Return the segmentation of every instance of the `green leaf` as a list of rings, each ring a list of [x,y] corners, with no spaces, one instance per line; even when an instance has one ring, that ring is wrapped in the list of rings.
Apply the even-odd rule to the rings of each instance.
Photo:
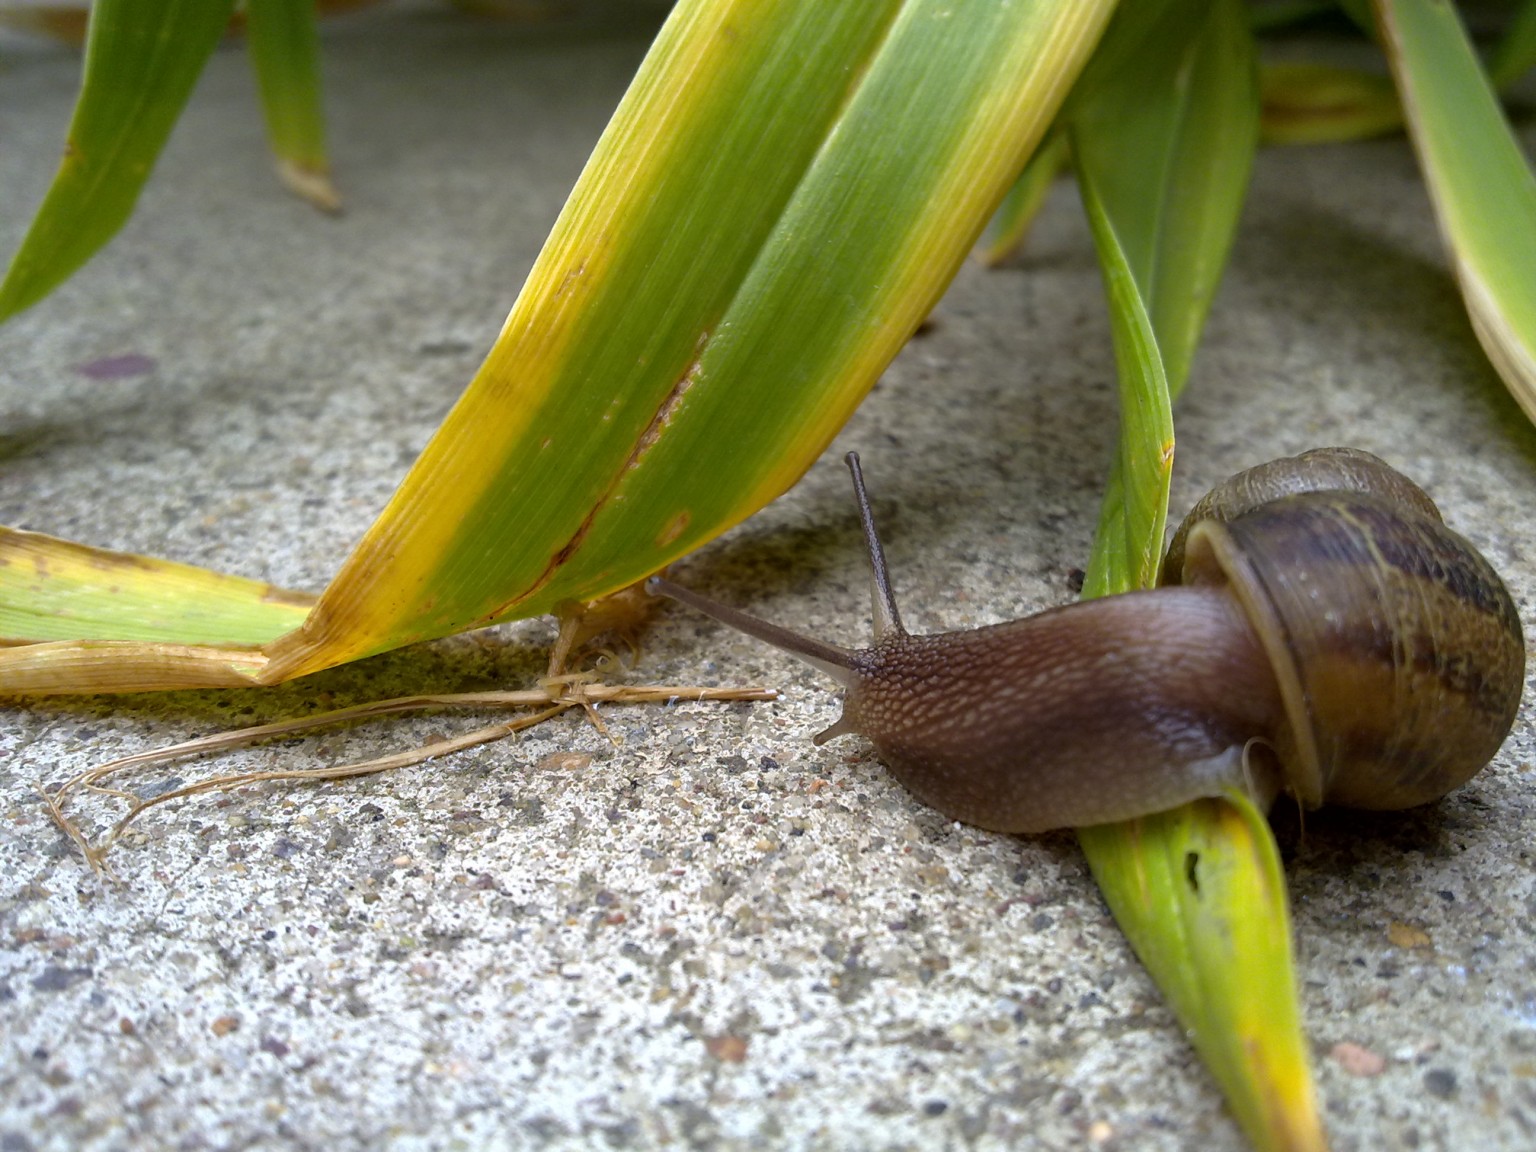
[[[1256,1147],[1267,1150],[1324,1150],[1327,1142],[1319,1119],[1295,988],[1288,903],[1278,852],[1265,817],[1241,794],[1207,800],[1128,823],[1078,830],[1094,875],[1142,962],[1147,966],[1225,1094],[1239,1124]]]
[[[412,642],[597,598],[638,580],[735,524],[789,487],[818,456],[941,295],[1051,122],[1105,27],[1114,0],[1035,0],[1031,3],[954,5],[950,0],[886,0],[856,5],[683,0],[673,10],[582,175],[486,361],[390,502],[299,629],[267,645],[256,679],[269,684]],[[0,649],[0,689],[57,691],[62,682],[22,649]],[[99,655],[98,690],[109,682],[112,662],[133,662],[135,687],[158,654],[149,640],[142,652],[53,650],[73,671]],[[207,682],[209,660],[160,660],[162,688]]]
[[[1083,592],[1088,598],[1155,584],[1159,570],[1174,449],[1170,389],[1143,289],[1138,285],[1114,222],[1110,218],[1093,177],[1079,170],[1083,199],[1093,231],[1109,300],[1113,338],[1120,381],[1120,431],[1117,451],[1108,481]]]
[[[1536,181],[1452,5],[1440,0],[1376,0],[1377,17],[1410,132],[1472,324],[1484,350],[1527,415],[1536,421],[1536,214]]]
[[[60,169],[0,287],[0,322],[38,302],[95,254],[126,222],[203,66],[227,28],[234,0],[99,0],[92,9],[85,54],[84,76]]]
[[[739,2],[679,4],[598,147],[485,365],[299,634],[273,648],[273,675],[295,675],[425,637],[548,611],[563,599],[589,600],[641,578],[743,519],[793,484],[824,448],[939,297],[1060,106],[1113,7],[1109,0],[962,6],[931,0],[875,5],[768,5]]]
[[[1210,4],[1161,0],[1124,9],[1080,82],[1071,107],[1072,145],[1079,176],[1093,185],[1114,220],[1130,271],[1145,298],[1174,399],[1183,389],[1202,326],[1226,262],[1251,169],[1257,138],[1258,92],[1254,45],[1241,4],[1226,0]]]
[[[1122,438],[1107,488],[1085,592],[1092,595],[1154,583],[1161,551],[1174,443],[1169,404],[1181,392],[1233,238],[1256,146],[1258,102],[1253,41],[1241,5],[1227,0],[1211,5],[1174,0],[1122,9],[1074,94],[1069,114],[1071,148],[1105,278],[1121,384]]]
[[[1263,66],[1261,136],[1265,144],[1307,144],[1365,139],[1397,131],[1403,126],[1402,109],[1390,79],[1381,75],[1314,62],[1279,62]]]
[[[325,211],[338,211],[342,203],[330,180],[325,141],[325,125],[321,103],[319,51],[314,0],[247,0],[245,11],[250,54],[258,82],[270,145],[276,160],[279,177],[289,189]]]
[[[1517,81],[1536,64],[1536,0],[1525,0],[1491,56],[1488,67],[1488,74],[1497,89],[1505,89]]]
[[[1161,555],[1173,445],[1171,396],[1183,383],[1236,226],[1257,136],[1258,104],[1252,38],[1239,0],[1169,0],[1122,11],[1074,98],[1070,112],[1072,149],[1109,296],[1121,396],[1121,432],[1084,588],[1087,597],[1153,584]],[[1141,820],[1078,830],[1081,843],[1116,918],[1213,1072],[1249,1138],[1262,1149],[1324,1148],[1297,1005],[1283,877],[1268,826],[1245,797],[1203,801]]]
[[[1066,134],[1054,131],[1040,146],[1006,196],[990,224],[982,246],[982,258],[989,265],[996,265],[1007,259],[1020,248],[1052,185],[1071,159]]]
[[[315,598],[267,584],[168,561],[86,547],[37,533],[0,528],[0,645],[67,640],[157,641],[172,644],[258,646],[301,624]]]

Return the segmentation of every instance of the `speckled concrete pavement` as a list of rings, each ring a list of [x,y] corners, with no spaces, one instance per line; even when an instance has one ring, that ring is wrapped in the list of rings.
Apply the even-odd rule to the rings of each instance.
[[[952,825],[908,798],[853,739],[814,749],[808,737],[836,713],[827,683],[789,660],[674,608],[648,633],[633,679],[781,686],[780,703],[613,710],[617,748],[570,716],[522,738],[374,779],[320,787],[258,786],[157,811],[115,855],[121,886],[96,880],[50,824],[33,789],[118,754],[224,727],[406,692],[528,685],[540,672],[551,626],[537,621],[383,657],[276,691],[15,704],[0,725],[4,876],[0,878],[0,1148],[722,1147],[1239,1149],[1243,1145],[1214,1088],[1106,913],[1070,834],[1014,839]],[[349,214],[325,220],[274,187],[243,54],[220,53],[125,234],[65,290],[0,333],[0,522],[315,589],[327,582],[487,349],[574,176],[645,47],[644,35],[503,30],[448,13],[383,12],[328,25],[326,51],[334,149]],[[1529,623],[1535,578],[1536,439],[1483,361],[1448,280],[1409,147],[1398,141],[1263,154],[1242,238],[1181,411],[1177,507],[1238,466],[1341,440],[1382,453],[1417,476],[1505,574]],[[1303,1001],[1335,1148],[1517,1148],[1536,1142],[1536,923],[1530,719],[1525,717],[1492,768],[1441,805],[1403,816],[1280,818],[1296,913]],[[908,624],[923,631],[995,621],[1068,599],[1087,550],[1114,420],[1110,346],[1094,261],[1070,188],[1055,193],[1027,255],[1001,272],[966,268],[927,334],[904,353],[835,446],[862,450]],[[790,495],[678,569],[691,585],[831,638],[857,640],[868,626],[863,563],[845,475],[831,452]],[[47,181],[68,116],[77,65],[64,50],[10,45],[0,54],[0,241],[9,253]],[[306,766],[408,747],[482,719],[434,714],[235,756],[232,767]],[[149,790],[202,770],[181,766],[148,774]]]

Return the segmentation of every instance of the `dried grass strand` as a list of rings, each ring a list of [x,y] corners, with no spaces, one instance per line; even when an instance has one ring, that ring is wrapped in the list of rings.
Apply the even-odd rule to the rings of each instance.
[[[597,705],[715,701],[772,700],[778,695],[773,689],[654,685],[642,686],[612,685],[594,682],[592,672],[545,677],[534,690],[409,695],[241,729],[233,729],[118,758],[75,775],[55,789],[37,788],[53,820],[75,845],[95,872],[115,876],[105,858],[132,822],[150,808],[195,795],[269,781],[307,782],[353,778],[410,766],[507,737],[578,707],[606,738],[617,742],[597,713]],[[405,751],[357,762],[320,768],[263,770],[218,775],[147,798],[101,782],[128,769],[244,747],[314,729],[412,711],[461,708],[536,708],[533,713]],[[67,801],[77,789],[118,798],[131,806],[98,843],[94,843],[65,811]]]

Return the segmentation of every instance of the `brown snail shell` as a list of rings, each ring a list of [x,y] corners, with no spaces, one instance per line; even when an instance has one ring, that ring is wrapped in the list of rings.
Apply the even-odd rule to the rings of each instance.
[[[1442,524],[1438,511],[1422,490],[1377,458],[1355,450],[1326,450],[1269,464],[1216,491],[1193,510],[1175,543],[1187,542],[1181,573],[1183,583],[1227,586],[1237,597],[1269,657],[1289,722],[1271,737],[1284,769],[1285,788],[1308,808],[1328,804],[1375,809],[1403,809],[1436,800],[1474,775],[1492,758],[1512,725],[1523,688],[1525,656],[1520,620],[1504,584],[1476,548]],[[1353,489],[1308,491],[1264,499],[1298,475]]]
[[[874,577],[875,641],[868,649],[848,650],[769,624],[656,577],[648,586],[811,662],[846,685],[843,715],[816,742],[854,731],[869,738],[887,766],[916,796],[953,818],[1002,831],[1027,832],[1127,819],[1241,787],[1265,803],[1284,790],[1310,808],[1324,803],[1391,809],[1431,802],[1473,775],[1493,756],[1512,724],[1524,684],[1524,643],[1513,601],[1488,562],[1445,525],[1423,491],[1377,458],[1352,449],[1327,449],[1241,473],[1200,502],[1173,539],[1164,587],[1058,607],[1004,625],[916,637],[901,626],[855,455],[849,456]]]

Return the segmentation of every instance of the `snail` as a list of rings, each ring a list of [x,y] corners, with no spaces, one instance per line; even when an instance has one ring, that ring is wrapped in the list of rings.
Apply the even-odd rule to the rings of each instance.
[[[1524,680],[1524,642],[1514,603],[1488,561],[1444,524],[1426,493],[1379,458],[1354,449],[1323,449],[1242,472],[1202,500],[1174,535],[1160,587],[1061,606],[999,625],[932,635],[910,635],[901,624],[856,454],[847,455],[873,575],[874,641],[867,649],[844,649],[763,621],[656,576],[646,586],[805,660],[845,686],[842,716],[814,738],[817,745],[849,732],[866,736],[889,769],[917,798],[953,819],[1001,832],[1028,833],[1124,820],[1241,788],[1267,808],[1282,791],[1309,809],[1325,804],[1378,809],[1408,808],[1436,800],[1474,775],[1492,758],[1513,724]]]

